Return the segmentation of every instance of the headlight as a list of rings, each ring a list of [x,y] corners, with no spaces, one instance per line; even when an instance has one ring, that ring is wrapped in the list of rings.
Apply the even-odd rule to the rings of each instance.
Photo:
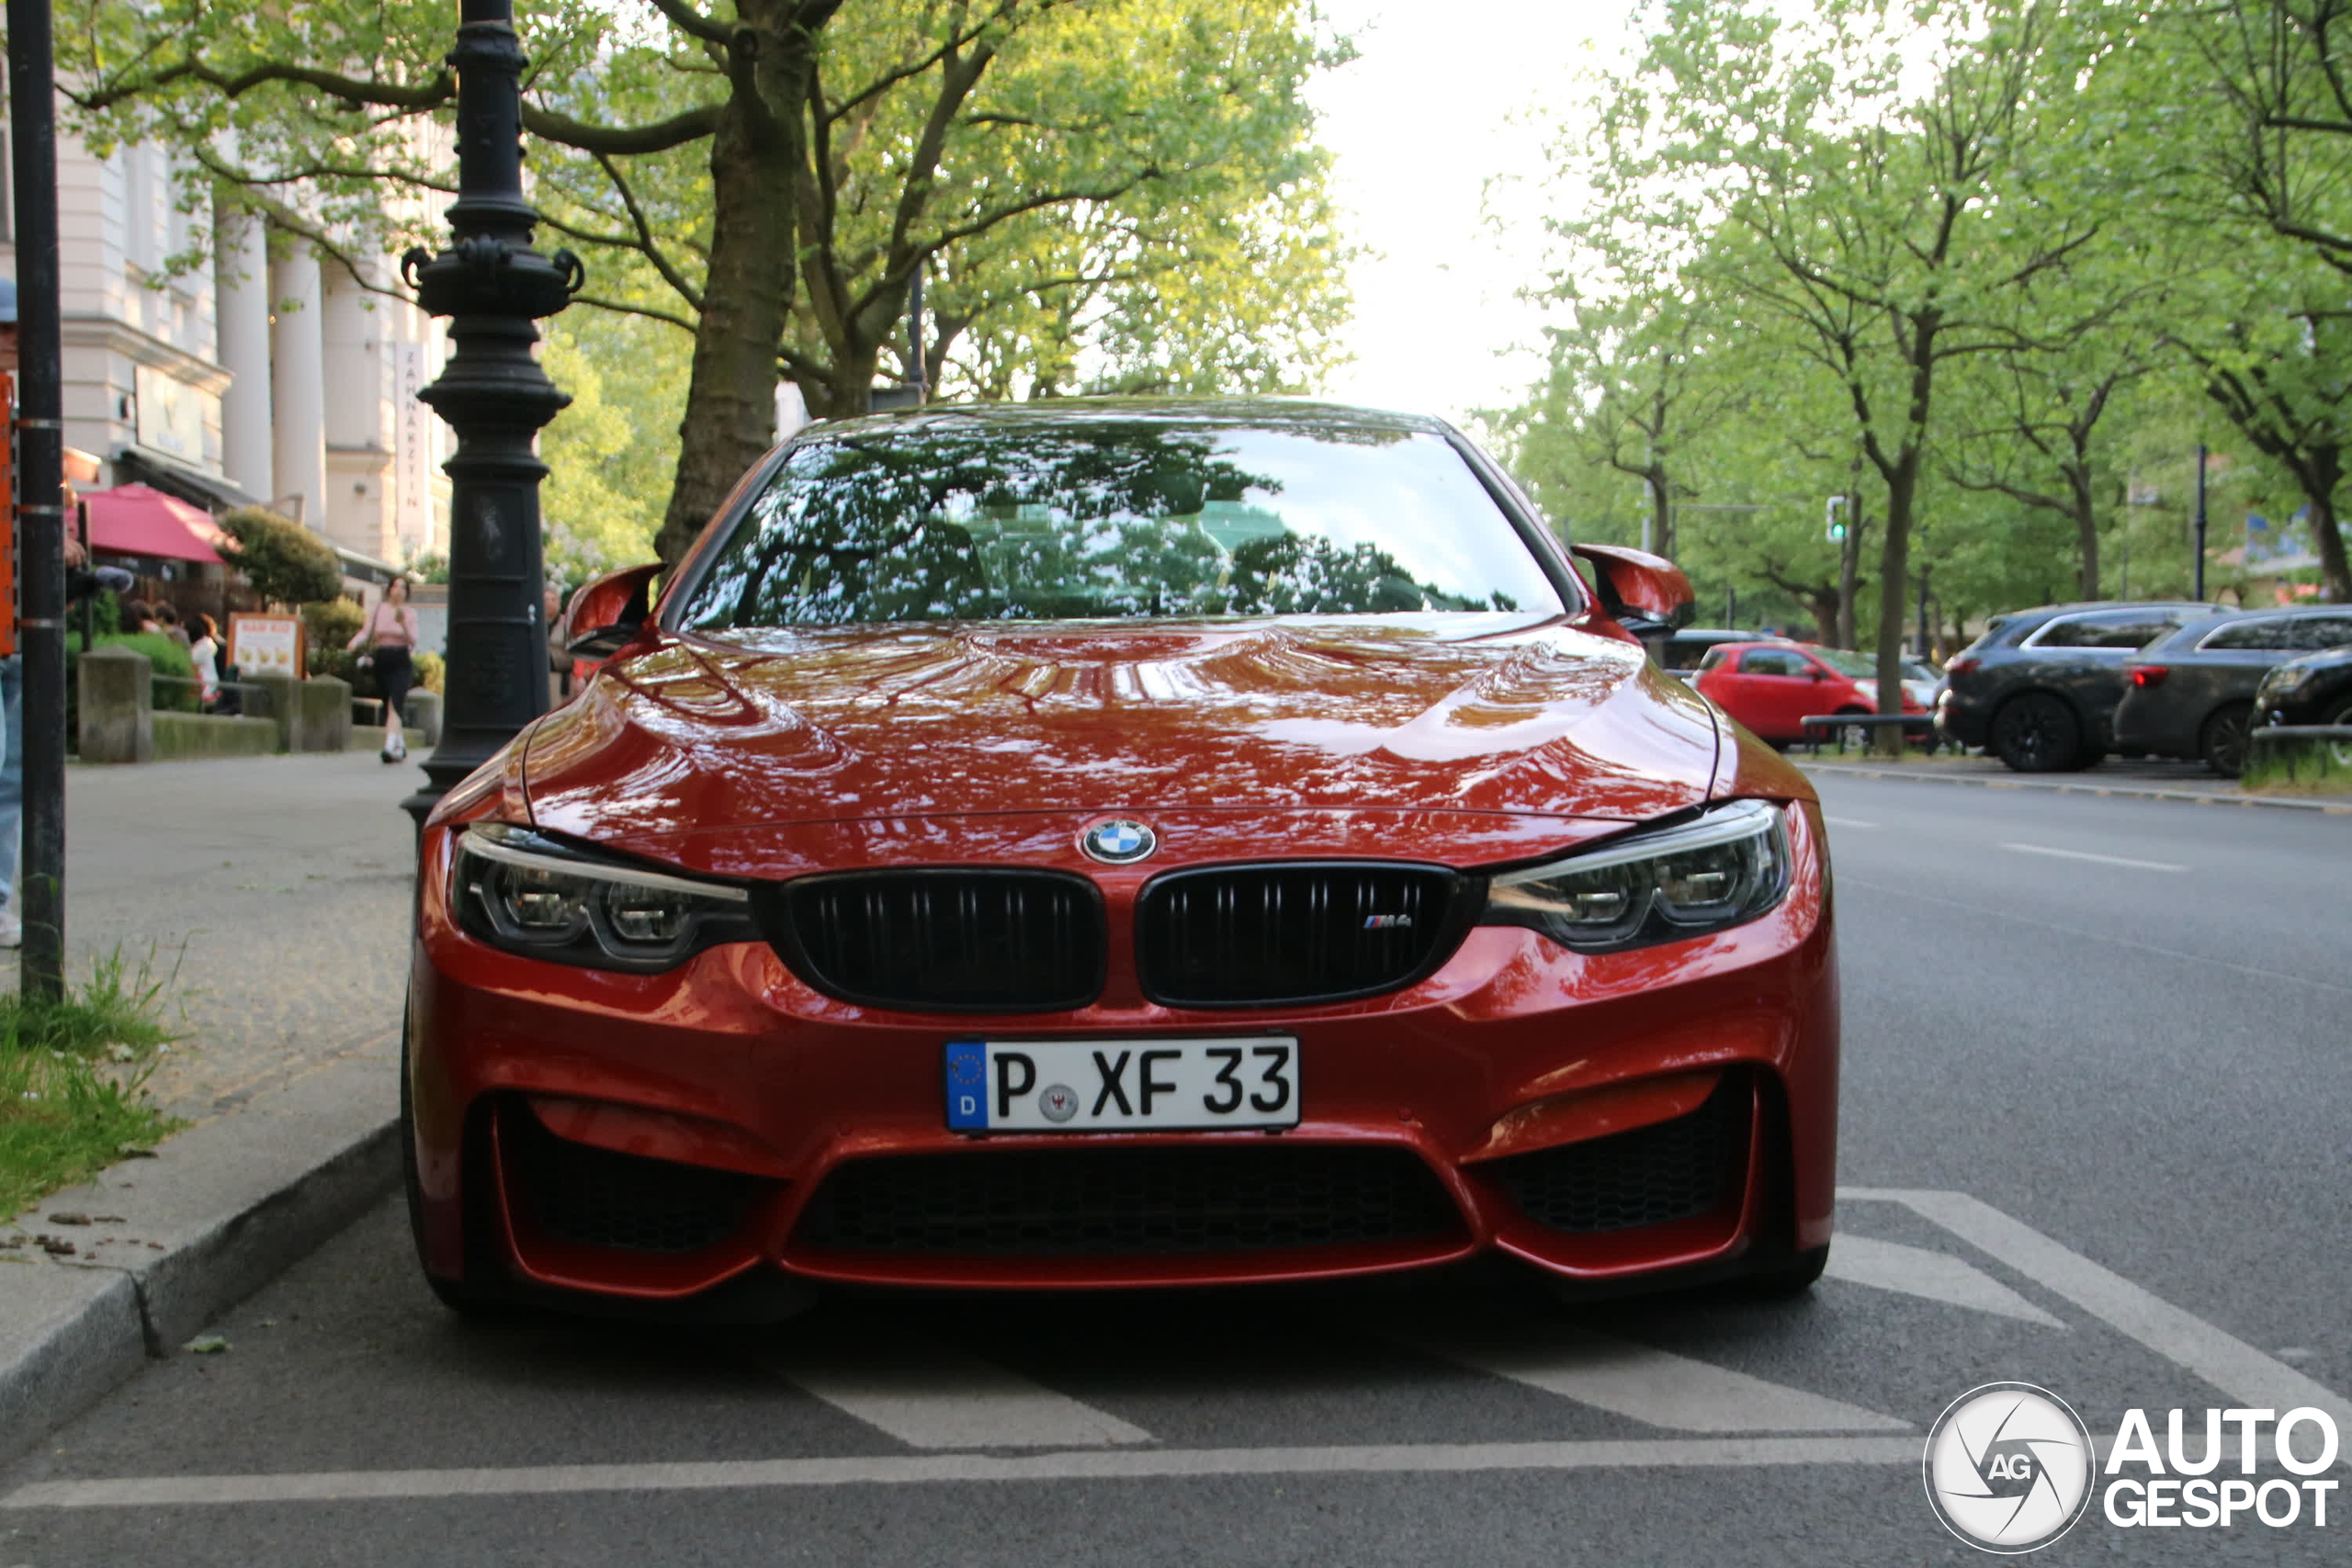
[[[2300,696],[2306,688],[2315,683],[2324,672],[2318,665],[2299,668],[2290,664],[2276,667],[2260,681],[2256,700],[2259,704],[2292,700]]]
[[[451,900],[467,932],[509,952],[593,967],[640,972],[666,970],[703,949],[724,942],[759,939],[744,889],[596,859],[574,848],[510,824],[474,823],[459,838]]]
[[[1493,877],[1482,924],[1528,926],[1578,952],[1614,951],[1682,939],[1737,926],[1777,906],[1788,886],[1790,852],[1781,809],[1761,801],[1741,801],[1720,807],[1687,823],[1641,833],[1560,861]]]

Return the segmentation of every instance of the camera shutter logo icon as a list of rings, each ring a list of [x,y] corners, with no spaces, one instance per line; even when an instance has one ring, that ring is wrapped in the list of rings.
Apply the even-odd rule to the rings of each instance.
[[[1939,1519],[1960,1539],[1987,1552],[2019,1555],[2059,1540],[2080,1518],[2090,1498],[2094,1459],[2088,1430],[2069,1405],[2047,1390],[2023,1382],[1998,1382],[1970,1390],[1948,1407],[1928,1434],[1922,1467],[1927,1494]]]

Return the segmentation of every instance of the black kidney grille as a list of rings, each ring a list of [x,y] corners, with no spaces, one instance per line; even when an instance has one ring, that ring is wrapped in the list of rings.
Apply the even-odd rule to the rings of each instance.
[[[739,1228],[763,1189],[774,1185],[754,1177],[614,1152],[557,1137],[526,1111],[511,1111],[502,1128],[502,1153],[525,1210],[548,1236],[575,1246],[672,1255],[698,1251],[725,1240]]]
[[[1525,1216],[1553,1230],[1578,1234],[1601,1234],[1669,1223],[1708,1213],[1724,1201],[1744,1171],[1751,1092],[1743,1078],[1729,1074],[1703,1104],[1690,1113],[1650,1126],[1496,1161],[1490,1168]]]
[[[797,1228],[796,1242],[834,1251],[955,1256],[1046,1257],[1222,1253],[1363,1244],[1449,1235],[1460,1230],[1458,1212],[1425,1163],[1406,1150],[1359,1147],[1196,1145],[963,1152],[862,1159],[840,1166],[818,1190]]]
[[[776,945],[789,963],[820,991],[861,1004],[922,1010],[1062,1010],[1091,1003],[1102,988],[1106,942],[1100,897],[1085,879],[1062,874],[1012,871],[889,871],[810,877],[786,884],[782,891],[784,930]]]
[[[1432,966],[1453,932],[1454,874],[1442,869],[1385,864],[1307,863],[1204,869],[1170,874],[1146,886],[1137,909],[1138,964],[1143,990],[1164,1005],[1219,1007],[1330,1001],[1375,994],[1417,980]]]

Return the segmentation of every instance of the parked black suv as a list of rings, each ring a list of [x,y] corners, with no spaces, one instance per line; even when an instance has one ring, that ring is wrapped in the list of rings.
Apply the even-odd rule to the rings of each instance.
[[[2273,667],[2264,678],[2255,696],[2257,724],[2352,728],[2352,646],[2311,653]],[[2339,763],[2352,767],[2352,741],[2338,741],[2330,747]]]
[[[2090,767],[2113,748],[2110,717],[2125,689],[2125,661],[2137,649],[2196,618],[2222,613],[2221,607],[2203,604],[2103,602],[2045,606],[1996,617],[1980,638],[1950,661],[1937,716],[1939,729],[1960,745],[1984,748],[2016,771],[2030,773]]]
[[[2127,661],[2128,688],[2112,718],[2117,744],[2166,758],[2201,758],[2216,773],[2235,778],[2244,770],[2256,691],[2269,670],[2301,654],[2343,647],[2352,652],[2352,604],[2269,608],[2192,622],[2148,645]]]

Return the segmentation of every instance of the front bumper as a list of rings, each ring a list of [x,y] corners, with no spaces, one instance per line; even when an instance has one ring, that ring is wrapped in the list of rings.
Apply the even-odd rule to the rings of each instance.
[[[1827,1242],[1832,1205],[1838,1045],[1838,987],[1821,823],[1809,804],[1790,812],[1796,879],[1782,904],[1759,920],[1712,936],[1613,955],[1576,955],[1521,928],[1476,928],[1438,972],[1407,989],[1357,1002],[1286,1010],[1178,1011],[1146,1002],[1116,965],[1101,1000],[1084,1010],[1040,1017],[918,1016],[861,1008],[815,993],[763,944],[722,946],[661,976],[622,975],[557,965],[496,952],[458,930],[447,906],[448,829],[428,831],[410,1006],[409,1057],[424,1259],[435,1275],[642,1300],[686,1299],[752,1273],[918,1287],[1099,1287],[1302,1280],[1442,1264],[1495,1250],[1570,1279],[1607,1282],[1694,1268],[1766,1266]],[[971,1137],[944,1126],[943,1049],[948,1039],[1249,1035],[1279,1029],[1298,1038],[1303,1121],[1292,1131]]]

